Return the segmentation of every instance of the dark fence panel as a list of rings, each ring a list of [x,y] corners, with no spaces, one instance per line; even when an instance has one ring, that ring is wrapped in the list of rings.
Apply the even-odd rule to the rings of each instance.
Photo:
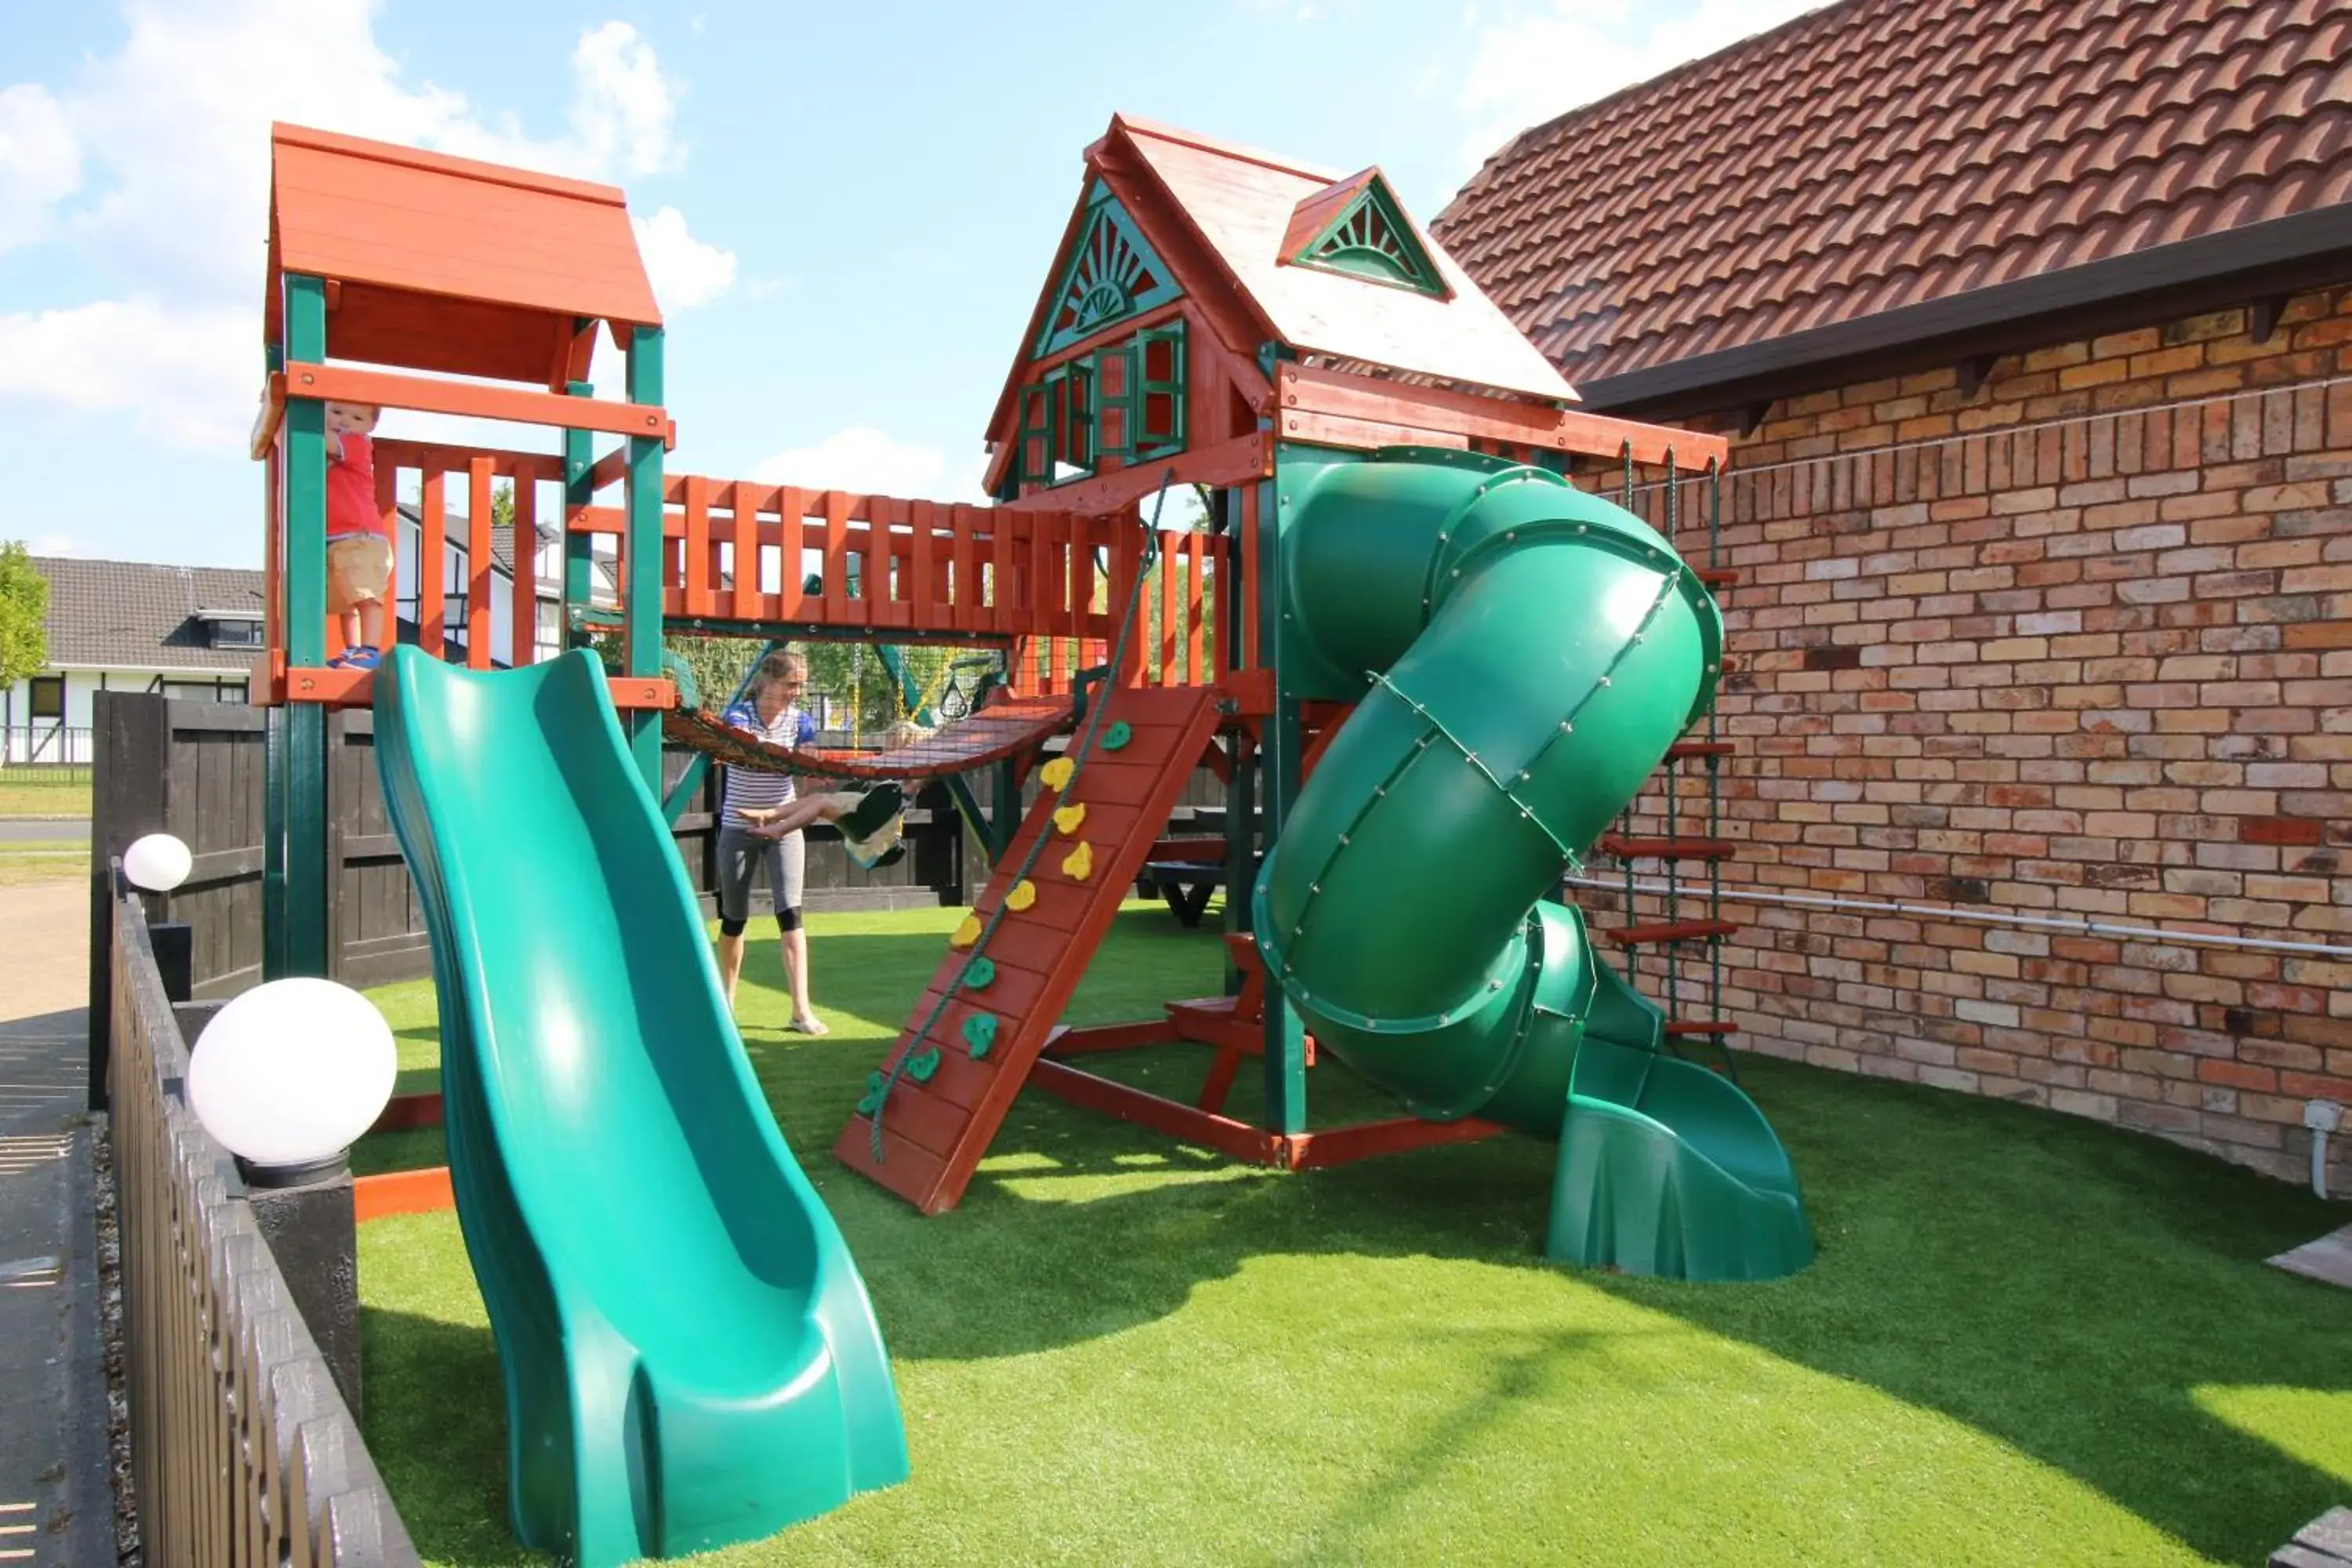
[[[110,900],[110,1063],[131,1465],[131,1492],[147,1562],[211,1568],[410,1568],[419,1560],[357,1427],[254,1215],[232,1158],[205,1132],[184,1100],[188,1049],[158,973],[140,899]]]
[[[160,907],[194,928],[194,979],[198,998],[226,998],[261,979],[268,713],[251,708],[105,691],[98,697],[91,884],[92,952],[107,952],[111,892],[103,868],[145,832],[169,831],[190,846],[196,860],[189,880]],[[355,710],[332,715],[329,724],[331,977],[362,987],[428,975],[431,957],[415,894],[385,811],[373,754],[373,713]],[[961,848],[961,825],[943,787],[922,790],[906,821],[911,849],[898,864],[872,873],[856,868],[830,826],[808,832],[807,903],[813,909],[884,908],[963,901],[970,880]],[[709,914],[714,912],[719,771],[709,770],[673,829],[685,868]],[[100,1084],[107,996],[101,964],[91,983],[94,1091]],[[666,755],[666,784],[674,785],[696,761],[694,753],[674,749]]]

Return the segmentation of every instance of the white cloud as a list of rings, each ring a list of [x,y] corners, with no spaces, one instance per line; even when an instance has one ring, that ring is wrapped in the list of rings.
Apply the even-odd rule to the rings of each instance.
[[[411,77],[377,45],[372,26],[381,0],[124,0],[125,37],[117,54],[89,59],[70,85],[0,88],[0,250],[37,241],[71,242],[116,297],[44,312],[0,316],[0,395],[88,410],[131,412],[142,434],[176,445],[241,448],[258,381],[259,303],[265,259],[270,121],[280,120],[582,177],[611,180],[677,168],[686,153],[676,130],[677,85],[662,73],[654,47],[626,23],[609,22],[583,32],[572,58],[572,99],[562,135],[537,140],[509,113],[486,113],[460,93]],[[657,283],[680,308],[711,298],[732,282],[734,257],[690,237],[683,215],[665,207],[648,226],[663,256],[648,258]]]
[[[1472,170],[1519,132],[1817,9],[1828,0],[1701,0],[1666,15],[1651,0],[1550,0],[1540,10],[1510,14],[1484,27],[1456,103],[1470,125],[1460,153]],[[1475,7],[1465,15],[1465,25],[1477,26],[1482,16]]]
[[[80,152],[60,105],[44,88],[27,82],[0,89],[0,252],[40,239],[46,235],[51,208],[80,183]]]
[[[167,308],[152,296],[143,294],[68,309],[0,315],[0,397],[19,396],[90,412],[131,411],[140,435],[176,447],[201,449],[241,447],[251,424],[259,381],[260,328],[252,312],[225,308],[194,310]]]
[[[674,206],[664,205],[649,218],[632,218],[632,225],[657,300],[666,313],[692,309],[722,296],[734,283],[737,272],[736,253],[692,238],[683,214]]]
[[[593,168],[627,174],[647,174],[674,169],[682,162],[685,149],[675,138],[674,85],[662,75],[654,49],[626,23],[613,20],[583,36],[572,57],[576,92],[571,118],[576,149]]]
[[[951,475],[949,456],[939,448],[898,440],[871,426],[853,426],[835,432],[814,446],[783,450],[755,464],[751,477],[759,481],[916,499],[976,501],[985,500],[980,482],[985,459],[970,464],[962,473]]]

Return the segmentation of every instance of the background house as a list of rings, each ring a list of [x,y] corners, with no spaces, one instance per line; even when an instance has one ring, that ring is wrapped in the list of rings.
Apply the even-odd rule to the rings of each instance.
[[[2030,1101],[2150,1130],[2291,1176],[2306,1158],[2305,1100],[2352,1100],[2352,883],[2340,869],[2352,828],[2352,14],[2317,0],[1848,0],[1522,134],[1495,156],[1433,226],[1596,409],[1680,421],[1733,436],[1721,536],[1739,582],[1722,595],[1737,671],[1725,681],[1731,829],[1744,840],[1727,881],[1850,905],[1741,907],[1727,994],[1747,1046],[1838,1067]],[[2253,945],[2228,949],[1870,912],[1870,900],[2224,933]],[[1658,518],[1663,489],[1647,474],[1641,503]]]
[[[0,692],[0,763],[89,763],[92,698],[102,689],[160,691],[178,699],[245,701],[252,658],[262,648],[263,598],[261,572],[36,556],[33,563],[50,585],[47,619],[48,664],[41,672]]]

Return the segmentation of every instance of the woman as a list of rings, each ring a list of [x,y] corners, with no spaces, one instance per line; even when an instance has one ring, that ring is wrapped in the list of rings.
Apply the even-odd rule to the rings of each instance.
[[[718,847],[720,930],[718,956],[724,994],[731,1010],[741,966],[752,877],[764,868],[779,929],[782,958],[791,994],[793,1030],[815,1037],[830,1032],[813,1009],[809,991],[808,954],[802,907],[806,847],[801,829],[814,821],[838,819],[852,801],[830,795],[800,801],[791,774],[726,768]],[[816,734],[815,721],[797,706],[807,679],[807,662],[798,652],[782,651],[767,656],[755,673],[748,697],[727,710],[723,721],[771,744],[794,749],[808,743]]]

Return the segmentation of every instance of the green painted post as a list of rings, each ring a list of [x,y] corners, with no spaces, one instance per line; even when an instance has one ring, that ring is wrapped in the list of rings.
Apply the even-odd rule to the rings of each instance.
[[[566,512],[564,539],[561,635],[564,647],[585,646],[588,636],[574,627],[574,612],[593,604],[593,535],[569,531],[569,515],[573,509],[593,505],[593,494],[590,480],[593,460],[591,431],[568,428],[562,431]],[[583,398],[593,395],[593,384],[577,381],[567,384],[566,395]]]
[[[664,554],[663,442],[659,437],[630,437],[627,448],[625,610],[626,620],[625,671],[633,678],[658,678],[662,673],[663,625],[662,562]],[[661,328],[635,326],[626,358],[626,394],[631,402],[641,405],[662,404],[664,344]],[[624,719],[631,750],[656,799],[662,795],[661,718],[657,711],[632,709]]]
[[[279,966],[265,977],[322,976],[328,973],[328,917],[326,711],[320,704],[289,701],[279,717],[279,745],[270,749],[282,833],[282,875],[275,928],[265,935],[265,954]],[[323,401],[289,394],[284,414],[287,459],[283,486],[285,630],[289,668],[317,667],[325,661],[326,576],[325,553],[327,455]],[[283,279],[283,346],[288,365],[322,363],[326,356],[326,288],[320,278],[289,274]]]
[[[1248,563],[1256,582],[1260,618],[1257,647],[1275,670],[1275,710],[1266,722],[1261,750],[1263,843],[1272,851],[1299,789],[1301,756],[1300,701],[1280,656],[1287,589],[1280,572],[1281,537],[1293,500],[1286,487],[1282,447],[1277,447],[1275,478],[1260,486],[1257,559]],[[1277,983],[1266,985],[1264,1034],[1265,1127],[1272,1132],[1295,1135],[1307,1130],[1307,1097],[1303,1025]]]

